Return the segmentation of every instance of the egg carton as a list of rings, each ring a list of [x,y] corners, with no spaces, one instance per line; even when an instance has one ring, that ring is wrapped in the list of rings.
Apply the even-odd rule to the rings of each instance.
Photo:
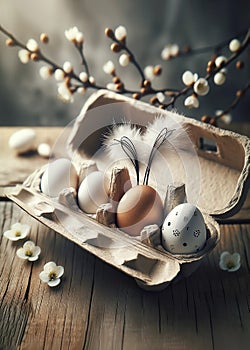
[[[169,157],[169,164],[170,172],[173,180],[186,184],[187,201],[195,203],[202,213],[205,221],[207,232],[207,242],[200,251],[190,254],[172,254],[165,250],[159,245],[154,246],[151,242],[130,236],[115,227],[108,227],[99,223],[92,217],[82,212],[77,205],[74,191],[70,189],[64,189],[58,198],[51,198],[40,191],[40,181],[45,168],[38,169],[21,185],[16,186],[7,196],[32,216],[49,227],[99,258],[134,278],[141,287],[150,290],[160,290],[184,277],[189,276],[199,265],[204,257],[212,251],[219,241],[220,233],[218,221],[232,216],[240,210],[244,203],[249,185],[249,168],[250,140],[246,137],[182,116],[174,112],[160,111],[161,115],[182,125],[187,131],[195,156],[191,158],[188,151],[184,158],[183,153],[177,157]],[[122,95],[103,90],[95,93],[88,99],[79,115],[74,122],[57,141],[57,148],[61,153],[65,152],[76,163],[76,167],[94,160],[101,167],[103,162],[101,155],[103,134],[115,123],[130,122],[143,128],[159,114],[159,109],[141,101],[135,100]],[[163,179],[158,180],[161,188],[166,190],[167,184]]]

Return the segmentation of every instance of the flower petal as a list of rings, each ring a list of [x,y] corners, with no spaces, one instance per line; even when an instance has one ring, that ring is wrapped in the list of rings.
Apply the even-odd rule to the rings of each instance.
[[[42,282],[48,283],[50,280],[47,273],[43,271],[41,273],[40,271],[39,278],[40,278]]]
[[[33,250],[33,255],[40,255],[41,251],[41,248],[39,246],[35,246]]]
[[[60,278],[64,273],[64,267],[62,266],[57,266],[56,271],[57,277]]]
[[[239,253],[235,252],[237,253],[233,253],[232,255],[232,259],[235,263],[236,265],[240,263],[240,258],[241,258]]]
[[[25,255],[25,249],[23,248],[19,248],[16,252],[17,256],[22,259],[28,259],[28,257],[29,256]]]
[[[40,255],[35,255],[31,257],[28,257],[29,262],[30,261],[34,261],[38,260],[39,256]]]
[[[57,264],[56,266],[56,263],[51,261],[52,262],[49,262],[44,265],[44,271],[47,273],[49,273],[56,268]]]
[[[29,240],[30,241],[25,242],[23,246],[23,248],[28,249],[26,248],[33,249],[35,247],[35,243],[34,242]]]
[[[54,287],[60,284],[61,281],[60,278],[56,278],[56,279],[49,281],[48,284],[50,287]]]
[[[228,268],[228,272],[234,272],[238,270],[239,270],[239,269],[241,265],[240,263],[238,264],[237,264],[233,267],[229,269]]]

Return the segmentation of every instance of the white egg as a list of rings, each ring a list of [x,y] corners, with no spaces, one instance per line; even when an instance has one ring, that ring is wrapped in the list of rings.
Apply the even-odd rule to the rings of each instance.
[[[184,203],[177,206],[169,213],[164,221],[162,228],[162,243],[164,248],[168,251],[174,254],[187,254],[194,253],[202,249],[206,241],[207,236],[205,223],[202,215],[199,209],[195,206],[189,203]]]
[[[103,172],[99,171],[95,171],[86,176],[86,177],[82,182],[78,190],[78,203],[80,208],[85,212],[91,214],[96,213],[97,208],[102,204],[107,203],[109,199],[108,198],[108,180],[105,176]]]
[[[65,158],[60,158],[48,164],[48,166],[42,176],[41,181],[41,191],[47,195],[51,197],[57,197],[62,190],[66,188],[72,187],[76,189],[78,181],[78,176],[76,171],[70,160]]]
[[[27,152],[33,150],[35,147],[35,142],[36,134],[34,130],[30,128],[24,128],[15,132],[10,136],[8,144],[11,149],[15,150],[17,154],[19,154]]]
[[[49,158],[51,154],[51,148],[49,144],[45,143],[42,143],[38,145],[37,150],[38,154],[42,157],[45,158]]]

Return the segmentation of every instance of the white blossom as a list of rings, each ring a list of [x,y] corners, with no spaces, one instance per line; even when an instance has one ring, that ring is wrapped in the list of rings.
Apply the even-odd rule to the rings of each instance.
[[[18,257],[22,259],[26,259],[29,261],[34,261],[38,260],[39,256],[41,252],[41,249],[38,245],[37,247],[33,241],[28,241],[24,243],[23,247],[18,249],[16,253]]]
[[[60,284],[62,275],[64,274],[64,270],[63,266],[59,266],[55,264],[57,263],[51,261],[45,264],[44,267],[43,271],[39,274],[39,278],[40,278],[42,282],[47,283],[50,287],[54,287]]]
[[[26,224],[22,224],[18,222],[11,226],[11,229],[4,232],[4,237],[5,237],[12,241],[18,241],[18,240],[26,238],[30,231],[30,226]]]
[[[113,61],[110,60],[106,62],[103,66],[103,71],[107,74],[113,74],[115,71],[115,66],[113,62]]]
[[[73,67],[71,63],[72,62],[66,61],[65,61],[63,65],[63,69],[65,73],[71,73],[73,71]]]
[[[47,66],[42,66],[39,71],[39,73],[42,79],[46,80],[50,78],[51,74],[51,67]]]
[[[22,49],[18,51],[18,56],[20,60],[23,64],[27,64],[28,63],[30,59],[30,55],[29,51],[25,49]]]
[[[226,271],[231,272],[237,271],[240,267],[241,266],[240,259],[240,255],[239,253],[235,253],[231,254],[227,251],[223,251],[220,256],[219,265],[221,269]]]
[[[185,100],[184,103],[184,104],[186,107],[191,109],[192,108],[198,108],[199,106],[199,101],[197,97],[193,95],[188,96]]]
[[[214,83],[217,85],[223,85],[226,79],[226,75],[222,72],[221,71],[217,72],[214,76]]]
[[[225,113],[224,115],[222,110],[217,110],[215,113],[216,116],[221,116],[220,119],[221,120],[226,124],[230,124],[232,120],[232,115],[229,113]]]
[[[208,94],[208,93],[210,89],[208,82],[205,78],[199,78],[195,83],[193,88],[195,93],[201,96],[203,96],[207,94]]]
[[[163,60],[167,60],[178,55],[179,53],[179,46],[176,44],[169,44],[167,45],[163,48],[163,49],[161,53],[161,57]]]
[[[150,65],[149,65],[145,67],[144,70],[144,74],[146,78],[146,79],[151,80],[153,80],[155,77],[154,70],[154,66]]]
[[[87,82],[89,78],[87,73],[84,71],[79,74],[79,78],[82,82],[86,83]]]
[[[39,47],[39,46],[36,40],[31,38],[32,39],[29,39],[26,45],[27,49],[33,52],[38,51]]]
[[[116,39],[120,41],[125,39],[127,35],[127,31],[125,27],[121,25],[119,26],[115,29],[114,35],[115,34]]]
[[[69,88],[65,82],[66,81],[62,81],[64,82],[58,83],[58,94],[59,98],[60,98],[65,102],[73,102],[74,100],[73,95]]]
[[[122,67],[126,67],[129,63],[130,62],[130,58],[129,58],[128,54],[124,53],[119,57],[119,63]]]
[[[85,94],[86,92],[86,88],[82,87],[78,87],[77,89],[77,93],[81,95]]]
[[[89,79],[88,79],[91,84],[95,84],[95,78],[93,76],[89,76]]]
[[[108,83],[106,86],[107,89],[113,91],[117,91],[116,84],[114,83]]]
[[[229,44],[229,50],[232,52],[236,52],[240,49],[241,45],[240,41],[237,39],[233,39]]]
[[[67,39],[68,40],[72,42],[77,42],[78,44],[82,44],[84,40],[84,37],[82,31],[81,33],[75,25],[74,27],[70,28],[64,32]]]
[[[165,100],[165,96],[162,92],[158,92],[156,95],[157,98],[160,103],[163,103]]]
[[[187,70],[183,73],[182,78],[183,83],[187,86],[192,85],[196,80],[197,82],[198,76],[196,73],[191,73],[193,72]]]
[[[62,81],[65,77],[65,72],[63,70],[58,68],[58,69],[55,70],[54,75],[56,81]]]
[[[224,56],[218,56],[215,60],[215,66],[219,68],[223,64],[227,61],[227,58]]]

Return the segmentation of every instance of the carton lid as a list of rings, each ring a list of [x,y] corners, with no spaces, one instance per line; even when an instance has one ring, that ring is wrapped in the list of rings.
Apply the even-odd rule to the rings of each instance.
[[[192,152],[185,150],[176,157],[169,157],[168,163],[173,181],[181,181],[186,184],[187,200],[197,205],[203,211],[217,218],[227,218],[239,211],[244,202],[250,183],[250,140],[246,137],[230,131],[221,129],[181,115],[175,112],[162,110],[141,101],[135,100],[125,96],[105,90],[101,90],[91,96],[84,105],[74,124],[73,128],[68,140],[68,148],[70,152],[78,152],[83,158],[91,158],[102,146],[103,135],[113,123],[120,123],[126,121],[145,127],[159,114],[174,122],[182,125],[187,131],[191,146]],[[168,183],[163,180],[161,184],[167,187]]]

